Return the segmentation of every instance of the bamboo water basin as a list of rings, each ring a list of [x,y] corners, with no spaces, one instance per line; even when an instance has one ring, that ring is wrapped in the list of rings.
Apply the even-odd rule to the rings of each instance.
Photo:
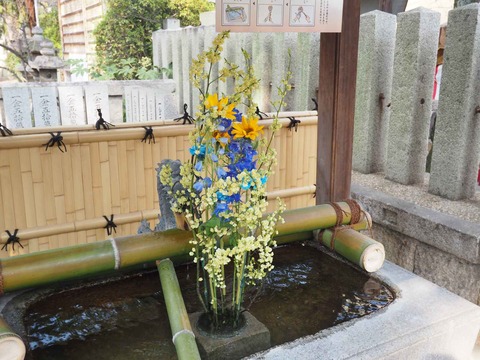
[[[50,359],[105,359],[176,359],[175,350],[172,343],[165,306],[157,273],[153,271],[134,274],[122,279],[105,283],[85,283],[81,288],[59,288],[48,292],[27,307],[24,316],[24,328],[28,343],[27,359],[33,360]],[[270,332],[273,347],[371,313],[388,305],[394,298],[393,292],[386,286],[306,243],[284,246],[276,249],[274,270],[267,279],[261,292],[249,309],[254,316],[266,325]],[[195,291],[194,266],[184,265],[176,268],[188,312],[195,312],[200,310]],[[30,294],[24,294],[22,298],[28,298]]]

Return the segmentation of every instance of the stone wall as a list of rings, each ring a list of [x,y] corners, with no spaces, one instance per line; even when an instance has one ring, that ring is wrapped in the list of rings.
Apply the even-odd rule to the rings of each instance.
[[[463,220],[458,217],[438,212],[364,186],[352,185],[352,197],[361,202],[374,220],[373,237],[385,245],[387,259],[418,275],[439,285],[480,306],[480,224]]]

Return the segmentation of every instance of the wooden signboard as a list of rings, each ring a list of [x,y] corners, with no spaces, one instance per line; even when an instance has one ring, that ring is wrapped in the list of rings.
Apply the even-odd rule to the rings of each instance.
[[[216,29],[218,32],[228,30],[235,32],[330,32],[332,33],[341,32],[343,5],[343,0],[222,0],[216,1]]]

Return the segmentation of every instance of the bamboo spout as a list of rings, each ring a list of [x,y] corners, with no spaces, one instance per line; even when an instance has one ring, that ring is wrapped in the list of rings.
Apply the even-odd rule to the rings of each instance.
[[[195,336],[192,330],[184,302],[178,281],[172,261],[169,258],[156,262],[161,282],[163,294],[164,296],[169,320],[173,337],[172,340],[175,346],[179,360],[200,360],[200,355],[195,340]]]
[[[26,350],[25,345],[19,336],[13,332],[1,316],[0,318],[0,360],[23,360],[25,356]]]

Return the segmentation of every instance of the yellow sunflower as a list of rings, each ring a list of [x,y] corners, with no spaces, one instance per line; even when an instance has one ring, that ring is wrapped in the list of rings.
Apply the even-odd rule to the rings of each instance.
[[[215,107],[217,108],[218,115],[222,117],[227,119],[234,120],[235,116],[234,109],[236,104],[232,103],[233,104],[228,104],[228,97],[221,98],[219,99],[217,93],[208,96],[204,103],[206,109],[211,109]]]
[[[232,134],[234,135],[234,139],[243,138],[248,138],[254,141],[263,131],[263,126],[258,126],[258,118],[248,118],[242,117],[242,122],[234,122],[233,127]]]

